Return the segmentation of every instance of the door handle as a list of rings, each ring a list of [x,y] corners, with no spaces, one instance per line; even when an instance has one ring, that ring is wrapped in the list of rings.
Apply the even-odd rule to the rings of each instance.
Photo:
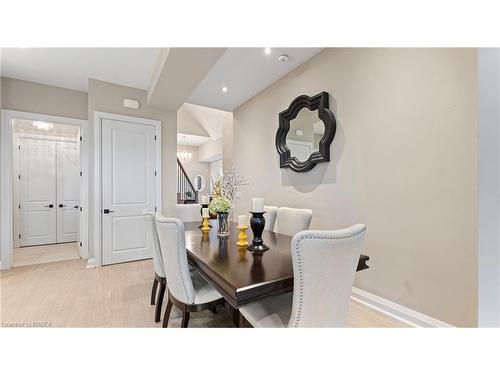
[[[49,208],[53,208],[55,206],[52,204],[50,204],[43,207]]]
[[[66,205],[61,204],[58,205],[59,207],[60,208],[66,207]]]
[[[108,209],[104,209],[103,212],[104,214],[108,214],[114,212],[114,211]]]
[[[76,209],[78,209],[80,207],[77,205],[73,207]]]

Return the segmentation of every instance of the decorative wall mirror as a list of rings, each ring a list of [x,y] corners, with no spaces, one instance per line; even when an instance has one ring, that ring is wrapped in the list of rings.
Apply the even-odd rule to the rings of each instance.
[[[300,172],[306,172],[310,170],[318,163],[330,161],[330,146],[334,138],[336,130],[336,120],[329,108],[329,94],[326,92],[322,92],[312,97],[302,95],[293,100],[287,110],[283,111],[279,114],[279,127],[276,136],[276,145],[280,158],[280,168],[290,168],[295,171]]]
[[[194,187],[197,192],[201,192],[205,189],[206,185],[206,180],[204,176],[202,175],[196,175],[194,179]]]

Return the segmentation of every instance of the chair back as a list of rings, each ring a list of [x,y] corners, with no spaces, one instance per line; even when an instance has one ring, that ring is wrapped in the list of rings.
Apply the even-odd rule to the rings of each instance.
[[[277,212],[278,207],[274,206],[264,206],[264,211],[266,212],[264,215],[265,221],[265,228],[263,229],[270,231],[274,231],[274,227],[276,218]]]
[[[153,260],[154,270],[156,274],[160,277],[165,277],[165,270],[162,257],[158,236],[155,220],[155,212],[150,212],[144,211],[148,234],[152,240],[153,246]]]
[[[193,304],[195,297],[194,289],[189,270],[185,242],[184,224],[180,219],[174,218],[169,218],[157,215],[156,218],[156,224],[163,262],[165,268],[167,285],[169,291],[175,299],[185,304]]]
[[[303,231],[296,234],[292,240],[292,256],[294,279],[293,301],[289,327],[343,327],[346,321],[352,288],[357,267],[363,244],[366,227],[362,224],[357,224],[348,228],[331,231]]]
[[[309,209],[297,209],[285,207],[280,207],[277,211],[277,215],[274,230],[277,233],[284,234],[290,236],[292,236],[301,231],[309,229],[310,224],[312,217],[313,212]]]

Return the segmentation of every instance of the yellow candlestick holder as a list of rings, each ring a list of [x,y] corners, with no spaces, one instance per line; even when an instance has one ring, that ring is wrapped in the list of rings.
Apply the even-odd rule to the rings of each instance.
[[[203,220],[203,224],[201,228],[202,231],[206,233],[207,232],[211,229],[210,228],[209,222],[207,217],[204,217]]]
[[[246,231],[248,228],[249,227],[245,225],[243,226],[237,226],[237,228],[239,231],[238,240],[236,244],[241,247],[249,245],[248,244],[248,243]]]

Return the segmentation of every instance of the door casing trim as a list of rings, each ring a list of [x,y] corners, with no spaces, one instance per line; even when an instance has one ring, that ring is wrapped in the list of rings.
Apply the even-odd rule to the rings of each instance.
[[[71,118],[27,112],[8,110],[1,110],[0,137],[0,213],[1,217],[0,224],[0,254],[1,264],[0,269],[5,270],[10,269],[12,265],[13,241],[13,187],[14,183],[13,178],[13,127],[12,120],[16,118],[34,121],[38,121],[53,122],[79,126],[82,139],[80,146],[80,161],[81,165],[83,193],[80,198],[83,207],[82,216],[83,224],[80,235],[82,240],[81,254],[83,259],[88,259],[88,231],[89,227],[88,218],[88,159],[89,155],[88,150],[88,124],[87,120]]]
[[[155,200],[158,213],[162,212],[161,191],[161,121],[136,117],[115,114],[97,111],[94,111],[94,184],[93,189],[94,193],[93,197],[94,239],[94,258],[93,266],[98,267],[102,266],[102,224],[101,220],[102,202],[102,186],[101,161],[102,147],[101,141],[102,129],[102,120],[105,119],[121,121],[152,126],[154,126],[156,139],[155,146],[155,161],[157,173],[155,183]]]
[[[32,139],[47,140],[57,142],[59,141],[77,143],[76,139],[72,138],[53,136],[36,135],[23,133],[19,133],[17,134],[13,134],[13,143],[21,142],[21,139]],[[14,217],[13,228],[13,247],[15,248],[20,247],[20,241],[16,234],[21,234],[21,217],[19,212],[14,209],[13,212]],[[20,194],[20,180],[14,178],[14,182],[13,186],[14,190],[13,194],[14,208],[21,203]],[[14,157],[13,170],[13,176],[20,174],[20,164],[19,166],[20,154],[16,164],[16,157]]]

